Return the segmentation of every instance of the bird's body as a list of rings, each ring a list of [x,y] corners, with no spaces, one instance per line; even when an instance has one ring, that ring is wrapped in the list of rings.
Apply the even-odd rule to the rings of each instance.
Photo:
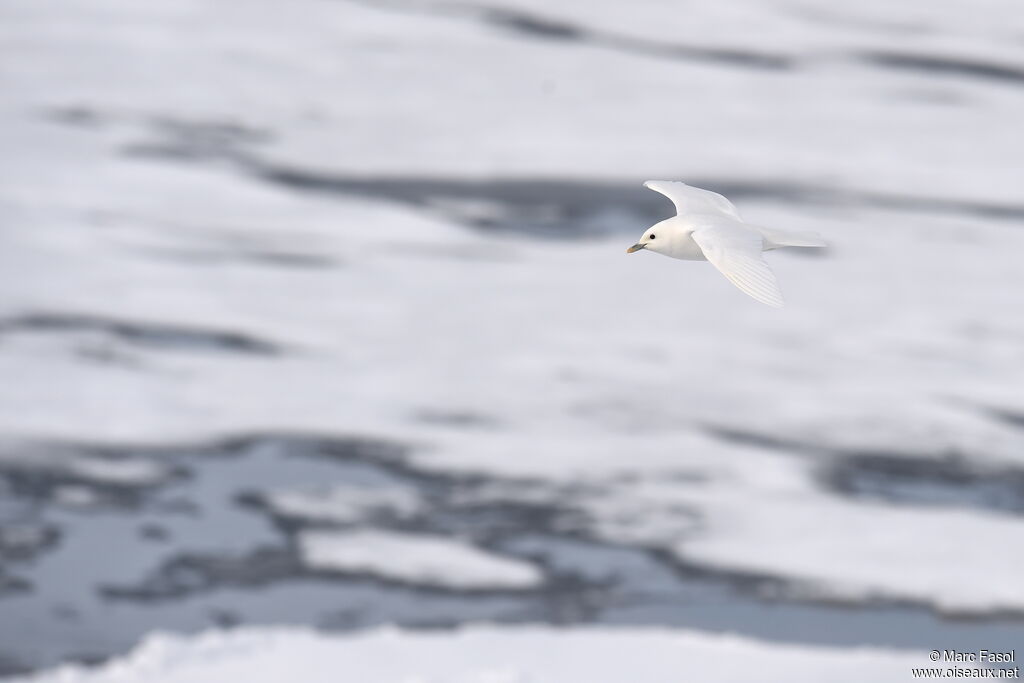
[[[673,181],[646,181],[645,186],[668,197],[676,205],[677,215],[659,222],[647,230],[638,242],[627,251],[632,252],[644,249],[682,260],[708,260],[740,289],[760,302],[773,306],[783,306],[783,301],[774,274],[763,259],[762,252],[783,247],[825,247],[824,241],[815,233],[782,231],[755,226],[744,222],[731,202],[719,194]]]

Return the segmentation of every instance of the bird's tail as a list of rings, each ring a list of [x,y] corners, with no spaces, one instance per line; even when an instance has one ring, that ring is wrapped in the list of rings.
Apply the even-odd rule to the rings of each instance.
[[[826,243],[818,233],[811,231],[788,231],[757,227],[757,229],[762,235],[766,243],[766,248],[771,249],[783,247],[827,247]]]

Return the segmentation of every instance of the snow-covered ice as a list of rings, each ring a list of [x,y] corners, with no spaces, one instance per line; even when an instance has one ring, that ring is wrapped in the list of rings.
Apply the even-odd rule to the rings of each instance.
[[[468,589],[521,589],[538,587],[543,581],[543,574],[533,565],[486,552],[451,538],[402,533],[359,530],[355,531],[304,531],[299,538],[301,558],[315,570],[373,574],[382,578],[440,587]]]
[[[387,513],[400,517],[411,517],[421,509],[422,505],[415,491],[406,488],[375,486],[336,485],[326,489],[281,491],[269,494],[267,503],[274,513],[283,516],[342,523],[352,523],[364,521],[368,515],[376,513]]]
[[[499,628],[475,627],[450,633],[407,633],[390,629],[369,632],[354,637],[320,634],[304,629],[272,629],[203,633],[189,639],[154,633],[133,652],[94,670],[70,666],[31,679],[35,683],[210,683],[233,680],[266,683],[300,679],[309,683],[348,681],[364,683],[397,683],[455,681],[462,683],[562,683],[567,681],[668,683],[682,678],[710,683],[740,682],[756,679],[813,683],[910,680],[911,668],[928,666],[926,652],[820,648],[791,646],[773,647],[744,638],[652,629],[595,629],[564,630],[538,627]]]

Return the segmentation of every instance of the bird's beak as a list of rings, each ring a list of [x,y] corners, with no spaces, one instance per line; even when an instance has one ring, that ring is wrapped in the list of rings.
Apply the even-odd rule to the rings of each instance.
[[[646,245],[641,243],[637,243],[626,249],[627,253],[632,253],[644,249]]]

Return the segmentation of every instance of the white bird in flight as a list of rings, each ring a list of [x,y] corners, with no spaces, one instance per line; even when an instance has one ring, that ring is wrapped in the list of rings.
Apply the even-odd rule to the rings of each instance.
[[[707,260],[741,290],[758,301],[774,307],[782,307],[784,302],[773,272],[763,258],[762,252],[783,247],[826,247],[825,243],[817,233],[773,230],[743,222],[734,205],[722,195],[674,181],[646,181],[643,186],[667,196],[675,206],[677,215],[659,222],[647,230],[637,243],[627,249],[628,254],[644,249],[682,260]]]

